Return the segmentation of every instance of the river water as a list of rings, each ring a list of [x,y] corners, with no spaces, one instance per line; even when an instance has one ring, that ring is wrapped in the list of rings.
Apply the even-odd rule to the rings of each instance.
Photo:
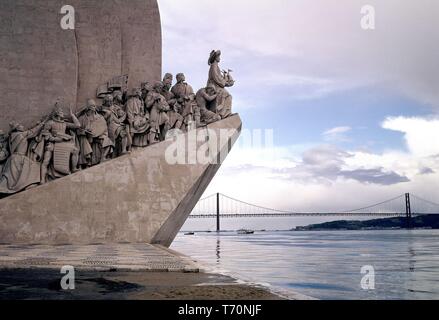
[[[194,258],[217,270],[226,270],[245,279],[287,289],[320,299],[439,299],[439,230],[393,230],[377,231],[319,231],[311,232],[277,231],[257,232],[253,235],[239,235],[235,232],[213,233],[196,233],[193,237],[180,233],[171,248]],[[370,289],[362,288],[361,281],[365,275]],[[373,267],[374,275],[369,268],[366,275],[360,272],[363,266]],[[375,288],[370,290],[372,282]]]

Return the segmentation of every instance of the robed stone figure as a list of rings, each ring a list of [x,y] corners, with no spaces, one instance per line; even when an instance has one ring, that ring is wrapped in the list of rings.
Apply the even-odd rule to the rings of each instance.
[[[26,131],[21,124],[14,122],[10,123],[9,144],[9,148],[10,156],[7,160],[3,168],[0,179],[0,193],[7,194],[15,193],[23,190],[32,185],[39,184],[41,179],[40,174],[40,164],[29,157],[29,141],[37,136],[44,125],[44,123],[39,124],[34,128]]]
[[[212,105],[212,110],[221,116],[221,118],[226,118],[232,114],[232,97],[230,93],[226,90],[227,87],[231,87],[234,85],[234,81],[230,74],[230,70],[228,71],[221,71],[219,64],[221,60],[221,50],[212,51],[209,58],[208,63],[210,66],[208,78],[207,87],[212,87],[217,95],[215,100]]]
[[[79,118],[79,120],[81,127],[78,131],[79,142],[80,148],[79,165],[84,166],[92,166],[104,162],[109,154],[113,151],[114,145],[108,136],[108,131],[107,122],[103,116],[97,113],[96,104],[92,98],[87,101],[87,106],[84,113]]]

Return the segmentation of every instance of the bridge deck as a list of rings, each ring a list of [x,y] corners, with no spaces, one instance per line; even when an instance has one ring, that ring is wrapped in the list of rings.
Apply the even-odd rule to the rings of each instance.
[[[290,213],[268,214],[227,214],[221,213],[219,217],[224,218],[271,218],[294,217],[308,217],[312,216],[331,217],[331,216],[338,217],[404,217],[407,215],[404,213]],[[218,216],[215,214],[195,214],[188,217],[194,219],[210,219],[215,218]],[[422,214],[413,214],[413,216],[420,215]]]

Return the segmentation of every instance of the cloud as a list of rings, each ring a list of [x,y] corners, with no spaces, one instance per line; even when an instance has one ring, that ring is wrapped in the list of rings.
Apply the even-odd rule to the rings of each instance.
[[[306,151],[303,156],[302,162],[293,168],[290,168],[277,170],[277,173],[283,174],[285,179],[296,180],[301,179],[306,183],[314,183],[319,182],[334,183],[342,179],[354,180],[359,182],[368,184],[391,185],[411,181],[405,176],[403,176],[391,170],[387,170],[382,167],[375,167],[369,168],[363,167],[352,169],[345,169],[347,159],[355,156],[332,145],[322,145]]]
[[[235,147],[206,191],[206,195],[220,192],[251,203],[283,210],[302,211],[347,211],[353,208],[361,207],[395,197],[406,192],[412,192],[425,198],[435,200],[439,187],[439,174],[435,172],[430,174],[419,175],[420,163],[408,155],[402,156],[396,153],[368,154],[361,152],[343,150],[332,145],[323,145],[311,147],[290,145],[273,150],[262,148],[251,150]],[[433,163],[426,163],[433,169],[439,168]],[[255,158],[249,157],[249,155],[258,156]],[[399,167],[393,164],[399,162]]]
[[[346,137],[346,133],[352,130],[352,128],[348,126],[339,126],[341,127],[336,127],[328,130],[322,133],[323,136],[325,141],[342,142],[346,142],[350,140]]]
[[[418,117],[401,117],[388,117],[382,124],[383,128],[404,133],[404,138],[410,153],[417,157],[425,157],[439,155],[439,118],[433,117],[428,118]]]
[[[435,172],[436,171],[431,168],[425,167],[424,167],[419,170],[419,174],[422,175],[434,174]]]
[[[336,127],[331,129],[324,132],[323,135],[331,135],[345,133],[351,130],[351,127],[345,126],[341,126],[343,127]]]
[[[365,183],[384,185],[386,186],[411,181],[407,177],[403,176],[391,171],[386,173],[382,167],[381,168],[369,169],[344,170],[340,171],[339,175],[347,179],[350,179]]]

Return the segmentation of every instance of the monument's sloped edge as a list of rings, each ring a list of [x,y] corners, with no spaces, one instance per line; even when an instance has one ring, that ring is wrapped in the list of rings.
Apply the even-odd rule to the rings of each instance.
[[[210,164],[196,182],[192,188],[185,196],[178,206],[158,231],[152,241],[155,244],[159,244],[167,247],[170,246],[183,225],[196,205],[221,166],[222,162],[226,158],[222,158],[215,164]],[[228,137],[228,141],[222,144],[218,154],[226,157],[237,140],[240,134],[242,128],[242,124],[240,119],[237,116],[234,123],[229,128],[220,126],[219,129],[237,129]],[[217,130],[218,128],[215,128],[221,123],[217,123],[207,127],[210,129]],[[218,140],[221,137],[217,137]]]
[[[25,244],[79,244],[127,242],[132,243],[159,243],[166,246],[170,244],[215,174],[221,164],[169,164],[165,157],[166,150],[174,141],[167,140],[105,163],[21,193],[0,200],[0,243]],[[242,124],[239,116],[233,116],[209,126],[219,136],[220,129],[234,129],[227,140],[223,142],[218,151],[230,148],[238,136]],[[205,132],[207,128],[199,128],[197,132]],[[182,135],[187,138],[190,133]]]

